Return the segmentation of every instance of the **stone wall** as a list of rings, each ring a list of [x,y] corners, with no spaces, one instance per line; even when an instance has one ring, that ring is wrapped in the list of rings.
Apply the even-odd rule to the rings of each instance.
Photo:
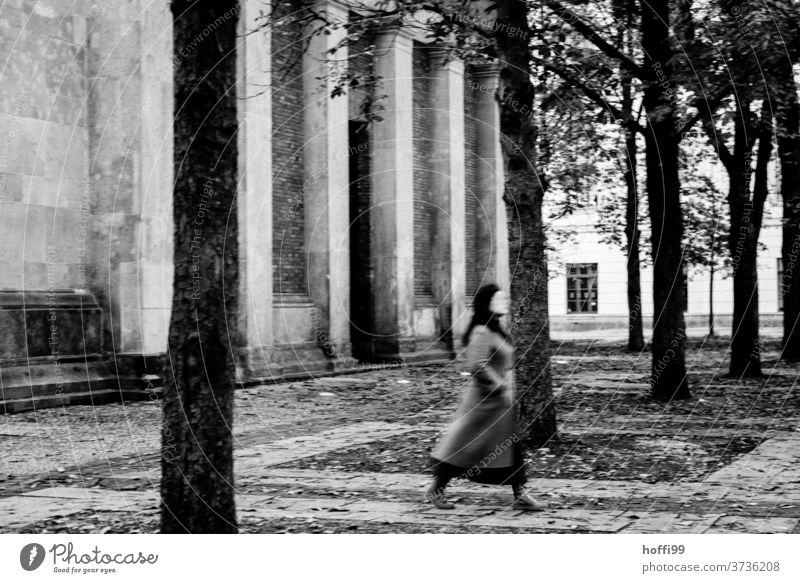
[[[88,22],[87,74],[90,83],[89,106],[89,167],[92,201],[92,283],[100,305],[109,316],[105,321],[105,341],[116,353],[157,354],[165,352],[171,304],[173,265],[172,192],[173,168],[172,126],[173,98],[172,65],[173,61],[172,20],[168,0],[108,0],[93,5]],[[185,54],[194,47],[177,47]]]
[[[5,56],[0,72],[0,197],[0,230],[4,234],[0,254],[0,360],[5,365],[43,366],[45,376],[56,377],[61,369],[60,361],[74,356],[97,355],[102,351],[101,314],[89,289],[94,289],[90,259],[91,195],[88,179],[89,154],[87,52],[87,12],[56,1],[19,1],[4,2],[0,16],[0,53]],[[2,381],[7,388],[20,382],[5,368]]]
[[[9,411],[69,402],[119,395],[126,383],[125,355],[159,354],[165,351],[172,277],[171,210],[172,142],[172,49],[171,18],[168,1],[118,0],[66,3],[55,0],[14,0],[4,3],[0,15],[0,49],[6,60],[0,71],[0,177],[0,228],[6,238],[0,252],[0,329],[6,338],[0,347],[4,408]],[[118,366],[106,371],[113,354]]]
[[[85,69],[86,55],[87,15],[67,2],[5,1],[0,20],[0,53],[5,58],[0,73],[0,187],[0,226],[4,239],[0,249],[0,288],[37,291],[88,287],[86,246],[89,217],[87,98],[88,84]]]

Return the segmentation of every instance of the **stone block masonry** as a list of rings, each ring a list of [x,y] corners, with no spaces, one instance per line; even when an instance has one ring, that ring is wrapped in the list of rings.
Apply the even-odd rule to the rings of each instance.
[[[239,382],[339,371],[366,362],[407,362],[451,357],[469,310],[469,298],[484,274],[502,279],[505,242],[496,224],[502,172],[498,173],[497,104],[465,90],[463,62],[447,63],[423,31],[404,26],[372,31],[347,48],[335,50],[345,31],[341,27],[324,36],[284,18],[300,5],[282,3],[269,28],[259,28],[260,0],[244,0],[235,15],[242,32],[236,55],[239,190],[237,194],[239,299],[236,330],[231,330]],[[69,4],[48,0],[16,0],[4,6],[0,27],[0,46],[9,55],[0,77],[0,225],[7,238],[0,252],[0,290],[14,300],[0,307],[0,366],[11,367],[53,357],[47,342],[47,294],[52,291],[59,335],[59,364],[91,359],[82,390],[72,367],[68,382],[90,400],[96,387],[123,395],[116,383],[159,373],[166,351],[172,300],[173,257],[174,71],[212,39],[216,25],[211,21],[188,46],[174,47],[169,1],[132,0]],[[40,389],[55,386],[45,368],[12,386],[33,405]],[[317,8],[342,23],[350,16],[341,5],[328,1]],[[339,96],[331,96],[341,74],[355,80]],[[198,196],[198,214],[207,211],[205,198]]]

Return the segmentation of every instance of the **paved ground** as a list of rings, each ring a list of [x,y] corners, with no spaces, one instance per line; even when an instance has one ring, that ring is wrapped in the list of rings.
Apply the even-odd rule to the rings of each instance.
[[[596,339],[602,337],[604,341],[622,341],[627,339],[628,329],[611,328],[604,330],[586,330],[582,331],[568,330],[551,330],[550,334],[551,340],[562,341],[582,340],[588,342]],[[782,337],[783,331],[782,327],[761,326],[759,331],[762,337],[771,338],[778,338]],[[686,328],[686,337],[699,339],[704,338],[708,332],[708,326]],[[644,332],[645,336],[645,341],[650,341],[650,335],[651,331],[645,328]]]
[[[428,480],[424,465],[431,446],[451,415],[466,379],[459,362],[438,366],[389,369],[361,374],[253,388],[237,392],[235,471],[240,526],[243,532],[650,532],[674,533],[735,532],[800,533],[800,397],[797,368],[775,363],[775,345],[767,345],[764,379],[745,381],[725,377],[725,345],[695,342],[686,359],[692,367],[693,399],[667,406],[646,399],[649,355],[628,355],[614,344],[556,344],[553,363],[559,418],[559,439],[529,455],[530,488],[551,507],[543,513],[524,514],[511,509],[508,489],[455,482],[450,490],[457,503],[456,511],[439,511],[420,501]],[[5,532],[156,532],[158,515],[158,430],[161,414],[157,402],[135,403],[45,410],[0,417],[0,527]]]

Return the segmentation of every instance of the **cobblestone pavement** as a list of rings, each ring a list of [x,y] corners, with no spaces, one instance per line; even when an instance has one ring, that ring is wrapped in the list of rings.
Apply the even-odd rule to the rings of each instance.
[[[558,344],[552,360],[559,419],[559,439],[529,456],[529,488],[550,507],[542,513],[524,513],[511,509],[510,490],[456,481],[449,489],[457,510],[439,511],[421,501],[429,479],[423,470],[430,447],[448,421],[467,378],[459,362],[384,370],[241,390],[236,394],[235,467],[239,521],[242,532],[391,532],[800,533],[800,400],[797,368],[775,363],[775,350],[764,353],[766,379],[744,381],[725,377],[724,347],[694,344],[686,359],[691,362],[694,399],[666,406],[646,399],[649,355],[626,355],[616,345]],[[45,410],[2,417],[0,435],[5,446],[0,457],[0,528],[5,532],[156,532],[158,524],[159,403],[143,402]]]

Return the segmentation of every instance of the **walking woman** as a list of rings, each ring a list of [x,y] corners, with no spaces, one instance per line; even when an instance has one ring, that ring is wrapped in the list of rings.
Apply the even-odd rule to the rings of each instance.
[[[426,493],[426,499],[440,509],[452,509],[456,507],[445,498],[445,489],[450,479],[460,477],[483,483],[509,485],[513,488],[514,508],[532,511],[543,510],[546,505],[535,502],[525,491],[526,478],[520,440],[513,403],[513,349],[508,336],[501,326],[500,318],[508,312],[508,301],[504,292],[492,283],[478,289],[473,303],[474,315],[464,337],[468,365],[472,375],[453,423],[447,433],[434,449],[430,458],[435,479]]]

